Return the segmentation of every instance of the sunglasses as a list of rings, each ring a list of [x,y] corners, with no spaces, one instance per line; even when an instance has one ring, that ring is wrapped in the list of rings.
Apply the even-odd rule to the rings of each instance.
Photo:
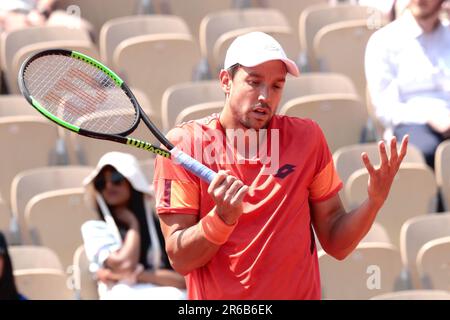
[[[111,174],[109,181],[114,185],[117,186],[121,184],[126,179],[123,175],[116,171]],[[96,190],[100,192],[104,190],[106,186],[106,182],[107,182],[104,175],[101,175],[94,180],[94,185]]]

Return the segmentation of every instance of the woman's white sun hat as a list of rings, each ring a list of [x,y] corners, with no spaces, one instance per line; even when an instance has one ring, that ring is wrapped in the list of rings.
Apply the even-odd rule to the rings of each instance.
[[[276,60],[280,60],[284,62],[288,72],[294,76],[299,76],[300,72],[295,62],[288,58],[280,44],[271,36],[262,32],[251,32],[236,38],[231,44],[227,51],[224,64],[224,69],[227,69],[236,64],[239,64],[246,67],[253,67],[268,61]]]
[[[145,194],[152,196],[153,192],[148,181],[146,180],[144,175],[137,160],[133,155],[125,153],[119,152],[110,152],[103,155],[99,161],[95,169],[83,180],[83,184],[87,186],[92,183],[95,178],[101,171],[104,167],[109,165],[113,167],[126,178],[134,189]]]

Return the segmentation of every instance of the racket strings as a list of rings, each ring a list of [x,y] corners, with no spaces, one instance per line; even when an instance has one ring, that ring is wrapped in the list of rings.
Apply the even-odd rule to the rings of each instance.
[[[89,64],[72,57],[54,54],[37,58],[28,65],[24,73],[24,80],[30,94],[35,99],[49,112],[65,122],[75,125],[83,129],[99,133],[114,134],[122,133],[129,130],[137,120],[137,112],[129,98],[121,88],[104,72]]]

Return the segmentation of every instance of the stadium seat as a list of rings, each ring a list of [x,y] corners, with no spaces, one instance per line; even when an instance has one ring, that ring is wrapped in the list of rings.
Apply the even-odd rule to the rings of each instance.
[[[35,116],[41,118],[42,116],[36,109],[32,107],[22,95],[8,94],[10,95],[0,95],[0,118],[8,117],[13,116]]]
[[[391,240],[394,245],[399,246],[400,230],[404,222],[413,217],[418,216],[422,216],[429,212],[435,212],[436,208],[436,200],[437,188],[433,173],[430,168],[423,164],[409,163],[405,163],[400,168],[392,184],[388,198],[377,215],[376,220],[385,227]],[[354,208],[367,199],[367,188],[369,175],[366,168],[355,171],[349,178],[345,185],[345,192],[350,208]]]
[[[66,41],[70,40],[77,41],[81,41],[87,43],[91,41],[88,32],[82,29],[75,29],[58,26],[45,26],[41,27],[33,27],[21,29],[6,33],[3,33],[0,38],[1,59],[0,63],[5,76],[7,86],[11,93],[18,93],[16,82],[17,82],[17,73],[14,73],[13,66],[14,59],[18,51],[26,46],[41,42],[58,41]]]
[[[245,33],[245,31],[254,31],[261,27],[261,31],[270,31],[269,27],[281,28],[283,34],[289,31],[292,35],[292,31],[284,15],[279,11],[273,9],[253,8],[248,9],[230,10],[217,12],[209,14],[203,18],[200,27],[200,42],[202,57],[207,59],[211,75],[215,77],[218,71],[223,65],[223,61],[214,61],[214,47],[217,41],[222,37],[221,41],[230,41],[229,35],[225,36],[223,35],[234,30],[245,29],[241,32],[235,31],[239,34]],[[292,36],[290,42],[285,43],[287,55],[293,58],[299,49],[294,37]],[[235,36],[237,34],[230,34]],[[288,48],[295,48],[290,50]]]
[[[436,180],[441,192],[443,204],[445,209],[450,211],[450,165],[449,167],[450,159],[450,141],[447,140],[442,142],[438,147],[435,153],[435,170]]]
[[[11,182],[17,173],[29,169],[42,167],[56,164],[53,158],[55,145],[58,138],[58,133],[55,125],[44,118],[38,119],[34,116],[25,117],[24,115],[18,118],[14,117],[8,117],[5,119],[0,118],[0,149],[3,150],[2,155],[2,161],[3,165],[0,168],[0,190],[1,196],[9,207],[10,201],[10,196]]]
[[[386,229],[380,223],[374,222],[366,235],[361,241],[361,243],[374,242],[381,243],[385,243],[392,244],[392,242],[387,233]]]
[[[350,78],[342,74],[330,73],[319,73],[312,72],[308,73],[303,73],[298,77],[288,77],[284,86],[282,98],[279,105],[281,108],[287,101],[309,95],[328,94],[357,94],[355,87]]]
[[[9,209],[2,199],[0,199],[0,231],[4,234],[7,239],[8,240],[9,240],[9,236],[8,235],[10,232],[11,214]]]
[[[318,253],[322,288],[323,292],[323,299],[348,299],[359,300],[368,299],[374,296],[396,290],[397,282],[401,272],[401,260],[400,255],[396,247],[391,244],[383,243],[360,243],[356,249],[348,256],[344,260],[339,261],[322,251]]]
[[[165,90],[172,85],[185,82],[192,80],[195,69],[200,60],[199,49],[191,36],[184,34],[160,34],[156,35],[148,35],[135,37],[122,41],[116,49],[114,55],[114,67],[129,85],[143,91],[147,96],[150,101],[154,123],[161,129],[161,102],[162,96]]]
[[[85,192],[84,188],[72,188],[45,192],[35,196],[30,200],[25,209],[25,215],[26,223],[32,231],[37,245],[42,245],[48,247],[57,253],[65,269],[73,263],[73,255],[75,251],[82,243],[81,230],[81,226],[85,221],[98,219],[99,217],[95,211],[85,203]]]
[[[192,120],[200,119],[208,116],[215,113],[220,113],[224,106],[224,101],[216,101],[214,102],[210,102],[199,104],[186,108],[180,112],[176,118],[175,123],[176,125]]]
[[[57,9],[67,10],[73,7],[75,4],[78,8],[75,7],[74,13],[79,13],[83,19],[87,20],[93,27],[94,38],[97,42],[98,37],[101,27],[108,21],[112,19],[125,16],[129,16],[142,13],[143,9],[142,4],[143,0],[94,0],[96,1],[88,0],[76,0],[75,2],[72,0],[58,0],[56,4]]]
[[[450,236],[450,213],[444,214],[430,214],[409,219],[405,222],[401,228],[400,237],[400,250],[404,267],[407,273],[405,274],[410,282],[412,288],[418,289],[422,288],[420,278],[420,276],[416,267],[416,260],[419,252],[423,245],[432,240],[443,237]]]
[[[154,168],[154,163],[155,159],[153,158],[147,158],[149,159],[139,161],[139,165],[147,180],[150,185],[153,186]]]
[[[14,271],[18,270],[27,269],[46,268],[55,269],[63,271],[63,267],[60,260],[55,252],[49,248],[42,246],[35,246],[22,245],[18,246],[9,246],[8,250],[10,255]]]
[[[25,269],[14,271],[14,276],[18,291],[28,299],[33,300],[70,300],[74,299],[74,292],[68,288],[66,275],[63,271],[56,269],[38,268],[40,269],[31,269],[25,270]]]
[[[279,113],[283,115],[304,118],[309,118],[315,120],[319,125],[323,131],[331,151],[333,152],[339,148],[348,145],[359,143],[361,139],[362,132],[367,120],[366,110],[357,96],[353,94],[317,94],[298,98],[287,101],[281,108]]]
[[[218,101],[220,100],[225,101],[225,95],[218,80],[208,80],[206,81],[190,82],[178,84],[170,87],[164,92],[162,99],[162,120],[164,131],[167,132],[174,127],[176,118],[181,111],[190,106],[202,103]]]
[[[300,46],[302,50],[303,59],[305,60],[309,71],[320,71],[314,52],[314,38],[319,30],[323,27],[332,23],[350,20],[361,20],[369,18],[369,12],[368,7],[356,5],[344,4],[333,6],[320,4],[307,7],[302,12],[299,18],[299,24]]]
[[[233,7],[234,0],[210,0],[206,1],[202,0],[168,0],[169,5],[169,9],[172,14],[179,16],[186,22],[191,32],[197,41],[199,37],[199,31],[201,20],[208,14],[214,12],[230,9]]]
[[[450,300],[450,292],[442,290],[401,290],[403,291],[392,292],[383,294],[370,298],[370,300]]]
[[[129,16],[110,20],[103,25],[100,34],[99,44],[102,61],[108,65],[112,64],[114,51],[117,46],[123,41],[136,36],[152,34],[171,33],[190,34],[189,28],[183,20],[178,16],[166,15],[156,15],[151,15]]]
[[[365,51],[368,40],[376,29],[369,29],[367,25],[367,19],[359,20],[339,22],[327,25],[319,30],[314,38],[313,42],[314,54],[319,65],[319,70],[325,72],[335,72],[344,74],[351,78],[357,89],[358,93],[361,98],[365,98],[366,88],[366,84],[364,64]]]
[[[423,287],[429,289],[437,289],[450,291],[450,259],[449,255],[450,249],[450,232],[449,236],[429,241],[419,250],[416,262],[417,268]]]
[[[55,166],[53,167],[46,167],[27,170],[21,172],[15,176],[11,184],[11,208],[14,219],[18,222],[19,226],[22,243],[27,244],[32,243],[27,225],[25,223],[25,208],[27,204],[35,195],[48,191],[78,187],[82,187],[82,180],[94,169],[90,167],[70,166]]]
[[[97,281],[93,279],[93,275],[89,269],[89,262],[87,258],[85,252],[83,244],[82,246],[78,247],[74,254],[73,261],[74,270],[73,275],[74,277],[75,291],[77,299],[82,300],[98,300],[99,298],[97,288]]]

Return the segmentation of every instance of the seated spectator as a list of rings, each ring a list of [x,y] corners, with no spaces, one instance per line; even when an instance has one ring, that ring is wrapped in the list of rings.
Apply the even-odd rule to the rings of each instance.
[[[184,277],[172,270],[165,250],[164,239],[161,232],[158,219],[149,207],[149,199],[153,195],[150,186],[141,170],[137,161],[132,155],[118,152],[111,152],[104,155],[100,160],[96,168],[85,180],[87,199],[96,204],[97,209],[102,221],[87,221],[81,228],[87,257],[91,263],[90,269],[96,274],[100,299],[186,299]]]
[[[88,31],[92,31],[92,26],[86,21],[77,16],[61,10],[54,10],[58,0],[10,0],[6,1],[0,1],[0,31],[10,32],[21,28],[37,26],[51,25],[55,26],[55,25],[86,29]]]
[[[422,151],[429,166],[434,168],[434,154],[439,143],[450,137],[450,27],[441,21],[443,0],[431,0],[427,1],[411,0],[408,6],[408,10],[396,20],[373,34],[368,43],[366,50],[365,64],[368,87],[377,116],[386,129],[385,136],[387,140],[392,134],[399,138],[406,134],[410,135],[410,142]]]
[[[3,234],[0,231],[0,300],[26,300],[26,298],[18,292],[15,282],[13,273],[13,269],[10,257],[8,252],[8,248],[6,240]]]

